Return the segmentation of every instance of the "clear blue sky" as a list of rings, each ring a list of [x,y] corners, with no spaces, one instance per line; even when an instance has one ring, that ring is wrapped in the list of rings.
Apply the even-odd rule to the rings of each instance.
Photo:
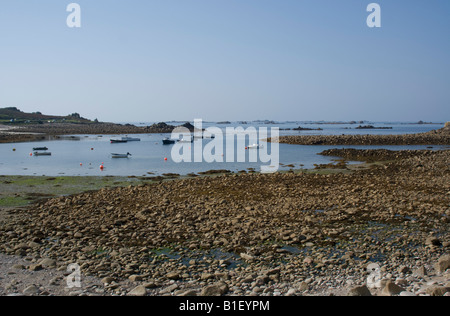
[[[256,119],[297,120],[450,121],[450,0],[201,0],[131,0],[127,1],[85,0],[1,0],[0,5],[0,107],[15,106],[22,110],[64,115],[75,112],[91,119],[120,122],[136,122],[203,119],[208,120],[252,120]],[[73,1],[79,3],[82,10],[82,28],[68,29],[66,6]],[[382,11],[382,28],[368,29],[366,6],[372,2],[380,3]]]

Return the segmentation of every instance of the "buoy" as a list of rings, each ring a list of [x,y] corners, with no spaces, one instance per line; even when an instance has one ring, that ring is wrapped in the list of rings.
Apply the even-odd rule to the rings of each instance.
[[[95,150],[93,149],[95,148],[91,148],[91,151]]]
[[[103,164],[102,166],[101,164],[100,169],[103,170],[104,168]]]
[[[30,156],[33,156],[33,153],[30,153]]]
[[[245,147],[246,150],[248,150],[248,147]]]
[[[16,148],[13,148],[14,153],[16,150]]]
[[[168,160],[167,156],[166,158],[164,158],[165,161],[169,161]]]
[[[80,163],[80,167],[81,166],[84,164]]]

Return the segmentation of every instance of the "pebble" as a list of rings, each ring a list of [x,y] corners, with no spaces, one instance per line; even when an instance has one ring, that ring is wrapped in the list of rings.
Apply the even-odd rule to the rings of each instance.
[[[40,292],[39,288],[35,285],[31,285],[27,287],[26,287],[22,293],[25,295],[35,295],[39,293]]]
[[[147,291],[145,287],[141,285],[139,285],[130,291],[127,295],[130,296],[145,296],[147,293]]]

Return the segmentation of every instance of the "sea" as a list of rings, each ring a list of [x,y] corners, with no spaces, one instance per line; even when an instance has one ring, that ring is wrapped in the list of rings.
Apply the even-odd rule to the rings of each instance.
[[[228,170],[232,172],[247,171],[260,171],[262,167],[268,167],[272,170],[311,169],[316,164],[328,164],[336,158],[317,155],[322,151],[333,148],[346,148],[369,149],[385,148],[390,150],[423,149],[442,150],[450,147],[436,145],[416,146],[313,146],[278,144],[276,149],[272,144],[263,141],[263,136],[256,141],[263,149],[244,150],[243,146],[250,146],[254,143],[245,132],[249,128],[255,128],[258,132],[268,130],[268,137],[273,128],[279,128],[279,136],[292,135],[393,134],[403,134],[420,133],[442,128],[445,123],[371,122],[352,123],[346,122],[305,122],[241,121],[239,122],[203,122],[203,128],[213,127],[221,131],[223,138],[223,149],[218,151],[218,139],[196,139],[193,143],[183,144],[184,151],[190,151],[191,158],[180,162],[174,159],[174,145],[163,145],[162,139],[172,136],[168,134],[114,135],[77,135],[65,136],[60,139],[32,142],[0,144],[0,175],[47,176],[122,176],[153,177],[171,173],[182,175],[217,170]],[[212,162],[202,159],[195,161],[194,150],[202,150],[209,149],[217,158]],[[34,156],[33,147],[47,147],[52,156]],[[126,136],[139,138],[140,141],[112,144],[110,139],[119,139]],[[150,126],[154,122],[121,122],[121,124],[131,124],[139,126]],[[124,154],[130,153],[129,159],[112,159],[112,153]],[[355,129],[360,125],[369,125],[390,129]],[[234,130],[241,126],[244,132],[233,134],[227,133],[230,129]],[[228,152],[225,142],[234,139],[234,144]],[[314,130],[294,131],[299,126]],[[176,148],[175,157],[185,152]],[[180,125],[186,122],[166,122],[172,125]],[[244,159],[238,159],[238,152],[244,152]],[[216,148],[211,150],[213,140]],[[220,151],[225,155],[220,159]],[[263,150],[265,155],[259,155]]]

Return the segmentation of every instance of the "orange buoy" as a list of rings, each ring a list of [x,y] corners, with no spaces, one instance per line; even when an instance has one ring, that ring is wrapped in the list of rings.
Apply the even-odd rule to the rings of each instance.
[[[84,164],[80,163],[80,167],[81,166]]]
[[[101,164],[100,169],[103,170],[104,168],[103,164],[102,166]]]
[[[30,153],[30,156],[33,156],[33,153]]]
[[[165,161],[169,161],[168,160],[167,156],[166,158],[164,158]]]

